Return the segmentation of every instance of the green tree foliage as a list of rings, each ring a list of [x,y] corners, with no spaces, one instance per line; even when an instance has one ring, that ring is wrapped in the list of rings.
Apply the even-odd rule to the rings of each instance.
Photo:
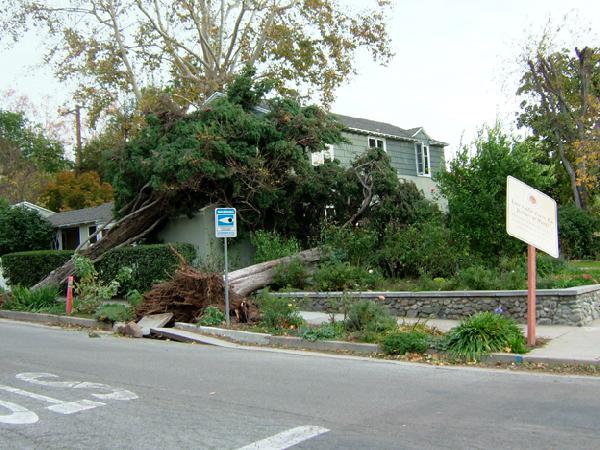
[[[3,141],[14,144],[19,150],[22,158],[34,164],[37,169],[46,172],[54,173],[67,167],[68,163],[64,157],[64,150],[62,144],[55,140],[46,137],[41,127],[31,123],[25,117],[23,113],[0,110],[0,141]]]
[[[247,64],[261,66],[261,74],[275,79],[279,91],[302,87],[318,91],[325,101],[332,101],[334,90],[354,72],[355,55],[359,49],[366,48],[378,62],[385,63],[392,57],[385,24],[389,5],[389,0],[379,0],[374,8],[357,11],[346,2],[342,4],[332,0],[274,1],[243,0],[190,1],[186,0],[159,1],[139,0],[69,0],[64,2],[23,0],[17,4],[5,0],[4,15],[0,19],[3,28],[17,40],[34,27],[46,37],[47,58],[56,63],[56,73],[60,79],[75,79],[80,81],[76,98],[90,103],[92,116],[126,97],[135,97],[138,102],[142,101],[145,89],[151,88],[153,83],[161,88],[166,88],[180,104],[200,104],[209,95],[227,85],[236,73]]]
[[[245,85],[254,92],[254,85],[249,85],[247,80],[254,74],[250,71],[232,84],[229,95],[216,99],[200,110],[188,115],[182,114],[170,103],[161,114],[147,116],[148,126],[113,156],[111,169],[117,209],[132,203],[139,195],[167,198],[170,211],[191,212],[210,203],[216,203],[236,205],[242,223],[249,229],[275,229],[286,230],[300,227],[296,221],[303,218],[289,213],[292,206],[290,200],[296,187],[314,171],[308,160],[307,151],[322,150],[325,144],[341,140],[341,127],[333,116],[314,106],[302,107],[294,100],[277,98],[268,102],[270,113],[259,114],[245,101],[252,95],[240,96],[240,85]],[[310,205],[316,208],[324,209],[324,205]],[[255,102],[262,97],[257,94]]]
[[[550,157],[558,162],[557,166],[568,181],[572,199],[578,208],[590,206],[594,196],[600,194],[600,129],[597,124],[600,113],[600,48],[587,47],[573,50],[563,49],[554,51],[550,49],[549,36],[545,36],[532,54],[526,57],[526,66],[518,93],[522,98],[522,112],[519,118],[519,125],[530,127],[534,134],[534,139],[540,142]]]
[[[436,178],[441,192],[448,201],[449,209],[450,226],[460,239],[467,244],[473,255],[492,262],[501,255],[513,255],[523,250],[523,243],[508,236],[505,229],[506,217],[506,177],[510,175],[540,190],[546,190],[553,182],[550,167],[536,162],[539,150],[530,142],[520,142],[510,139],[498,126],[486,129],[473,144],[474,155],[470,155],[468,147],[463,148],[451,162],[448,169],[443,168]]]
[[[32,250],[41,250],[50,248],[54,232],[50,223],[36,212],[24,207],[5,207],[0,209],[0,256],[4,254]]]

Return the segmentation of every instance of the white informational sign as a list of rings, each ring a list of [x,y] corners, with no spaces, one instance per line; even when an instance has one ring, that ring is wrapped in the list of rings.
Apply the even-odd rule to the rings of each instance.
[[[215,208],[215,236],[218,238],[231,238],[237,236],[236,208]]]
[[[557,206],[555,201],[550,197],[513,177],[507,176],[506,223],[507,233],[556,258],[559,257]]]

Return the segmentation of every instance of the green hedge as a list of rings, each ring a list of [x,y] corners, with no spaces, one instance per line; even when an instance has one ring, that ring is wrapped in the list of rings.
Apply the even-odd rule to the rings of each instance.
[[[18,252],[3,255],[1,259],[3,274],[9,284],[14,286],[19,285],[26,287],[31,287],[44,278],[53,270],[60,266],[70,259],[73,254],[72,250],[59,251],[55,250],[39,250],[41,251]]]
[[[179,265],[179,261],[170,249],[169,244],[155,244],[124,247],[116,250],[109,251],[96,265],[102,280],[108,282],[114,279],[121,267],[128,266],[133,268],[132,280],[120,289],[124,293],[131,289],[136,289],[141,292],[147,291],[156,282],[168,279]],[[179,243],[171,245],[190,263],[196,256],[195,249],[192,244]]]
[[[130,266],[133,270],[132,280],[126,285],[121,288],[124,293],[130,289],[136,289],[143,292],[149,289],[155,282],[167,279],[174,271],[178,265],[179,261],[170,249],[169,244],[156,244],[125,247],[107,252],[103,259],[96,264],[102,280],[108,282],[114,278],[121,267]],[[61,251],[50,250],[42,251],[22,252],[2,255],[2,266],[5,278],[7,278],[10,285],[32,286],[42,279],[55,269],[71,258],[73,251]],[[191,244],[179,243],[173,245],[179,253],[183,255],[187,261],[192,261],[195,257],[195,249]]]

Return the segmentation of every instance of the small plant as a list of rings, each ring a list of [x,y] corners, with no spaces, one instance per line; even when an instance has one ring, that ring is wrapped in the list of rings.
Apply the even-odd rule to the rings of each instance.
[[[492,352],[507,351],[522,353],[525,349],[525,339],[521,330],[513,319],[491,312],[481,312],[467,318],[449,332],[446,341],[448,350],[452,355],[469,360],[479,360],[481,356]]]
[[[15,286],[10,294],[5,297],[4,304],[4,309],[36,312],[44,308],[49,308],[57,305],[56,299],[59,294],[59,289],[55,286],[42,287],[35,290],[31,290],[27,288],[19,286]]]
[[[222,324],[225,320],[225,313],[218,308],[213,306],[207,306],[203,312],[198,323],[203,326],[218,326]]]
[[[251,241],[256,249],[255,258],[254,256],[255,263],[258,263],[292,255],[300,252],[301,247],[297,239],[293,237],[287,238],[280,235],[274,232],[262,231],[259,230],[252,234]]]
[[[392,316],[386,306],[366,300],[362,300],[353,304],[349,309],[347,318],[344,322],[346,330],[350,332],[357,332],[370,334],[375,333],[379,333],[394,330],[397,326],[396,318]]]
[[[390,355],[403,355],[407,353],[412,353],[423,354],[428,350],[430,338],[428,334],[420,331],[411,331],[407,332],[398,332],[390,334],[384,337],[381,343],[381,347],[384,353]]]
[[[135,289],[128,291],[125,297],[128,303],[132,306],[138,306],[143,303],[144,298],[142,294],[136,289]]]
[[[126,322],[130,321],[133,317],[133,312],[131,307],[125,305],[119,304],[105,304],[107,305],[100,306],[95,313],[96,320],[103,322]]]
[[[304,289],[308,275],[308,271],[303,261],[299,258],[293,258],[286,264],[278,265],[275,269],[275,273],[273,279],[273,285],[280,288],[292,287],[300,289]]]
[[[313,278],[318,289],[324,291],[345,291],[355,289],[371,289],[381,280],[381,276],[376,269],[367,269],[360,267],[354,266],[347,262],[335,262],[331,261],[324,264],[314,273]]]
[[[292,329],[300,327],[304,322],[293,300],[276,297],[270,294],[266,288],[259,293],[258,304],[261,315],[261,325],[267,328],[276,330],[287,329]]]
[[[318,327],[308,327],[303,329],[301,333],[301,338],[309,341],[326,340],[331,340],[336,339],[342,337],[345,333],[344,325],[343,322],[337,322],[333,323],[324,324]]]
[[[75,292],[79,301],[75,309],[77,312],[87,314],[94,314],[99,307],[105,302],[109,301],[117,295],[120,286],[131,278],[132,274],[132,269],[128,267],[121,267],[114,279],[107,283],[100,281],[99,274],[91,260],[79,255],[75,255],[73,259],[76,273],[80,280],[75,285]]]

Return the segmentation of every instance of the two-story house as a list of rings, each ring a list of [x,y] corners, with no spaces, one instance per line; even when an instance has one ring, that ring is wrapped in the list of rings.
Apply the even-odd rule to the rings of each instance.
[[[335,114],[344,127],[343,135],[348,142],[332,145],[328,145],[326,150],[311,154],[312,165],[318,165],[329,159],[338,159],[342,165],[350,165],[353,160],[369,148],[374,147],[381,148],[389,154],[392,165],[396,170],[400,178],[414,182],[418,189],[422,190],[426,197],[438,201],[441,207],[445,207],[445,202],[435,196],[436,192],[436,185],[432,178],[432,174],[439,170],[444,163],[444,147],[448,144],[430,138],[422,127],[405,129],[389,124],[361,118],[357,118]]]

